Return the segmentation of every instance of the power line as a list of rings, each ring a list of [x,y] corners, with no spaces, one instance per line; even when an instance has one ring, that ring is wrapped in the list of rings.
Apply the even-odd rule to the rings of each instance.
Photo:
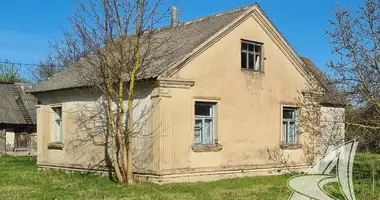
[[[37,64],[23,63],[10,62],[4,61],[0,61],[0,64],[5,64],[18,65],[31,66],[38,67],[49,66],[53,66],[51,65],[45,65]]]

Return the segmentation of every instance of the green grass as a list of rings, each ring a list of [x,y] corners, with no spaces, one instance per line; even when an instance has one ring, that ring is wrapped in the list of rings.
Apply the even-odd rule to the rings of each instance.
[[[254,177],[252,178],[230,179],[207,183],[194,183],[172,184],[160,186],[149,183],[138,183],[134,186],[127,186],[118,184],[111,181],[107,178],[89,174],[66,173],[53,171],[38,171],[35,166],[36,160],[34,157],[2,157],[0,160],[0,199],[163,199],[167,200],[172,199],[260,199],[264,200],[269,199],[288,199],[290,192],[286,184],[290,175]],[[354,180],[357,199],[380,199],[380,155],[371,155],[360,154],[355,158],[356,162],[354,168]],[[375,167],[377,174],[374,195],[372,191],[372,170],[367,170],[369,166],[368,161],[375,162]],[[339,191],[336,184],[331,184],[326,187],[328,191],[335,196],[340,197]]]

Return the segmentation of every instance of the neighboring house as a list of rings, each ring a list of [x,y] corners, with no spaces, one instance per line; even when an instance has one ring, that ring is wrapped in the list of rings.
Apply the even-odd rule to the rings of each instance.
[[[37,149],[36,140],[36,115],[35,106],[37,103],[37,99],[33,96],[24,92],[31,87],[30,86],[22,83],[0,83],[0,154],[23,155],[31,155],[36,154]]]
[[[138,143],[134,141],[134,148],[140,148],[140,157],[135,152],[135,176],[160,183],[182,181],[213,180],[222,178],[268,174],[276,174],[284,171],[281,165],[268,158],[268,150],[273,149],[277,151],[281,149],[291,162],[291,168],[298,169],[305,168],[303,143],[307,141],[307,134],[300,134],[299,122],[303,109],[302,104],[296,99],[320,96],[320,118],[326,117],[332,113],[344,114],[344,106],[337,97],[339,93],[334,86],[329,85],[326,79],[310,60],[299,56],[258,6],[252,5],[165,28],[156,31],[157,37],[176,31],[172,38],[172,45],[182,47],[178,52],[165,56],[153,63],[144,80],[156,83],[154,88],[143,90],[135,100],[140,103],[133,112],[141,112],[147,107],[153,108],[144,126],[145,133],[157,133]],[[38,149],[37,164],[39,168],[52,168],[74,170],[89,170],[100,171],[105,169],[108,149],[105,145],[100,145],[103,137],[92,135],[87,143],[85,137],[87,133],[78,117],[85,107],[95,107],[96,103],[102,100],[101,95],[80,82],[81,76],[75,66],[68,69],[35,86],[31,91],[41,102],[37,109],[38,139]],[[344,134],[344,121],[339,121],[341,129],[340,134]],[[317,92],[309,91],[310,87],[317,88]],[[94,123],[93,129],[103,129]]]

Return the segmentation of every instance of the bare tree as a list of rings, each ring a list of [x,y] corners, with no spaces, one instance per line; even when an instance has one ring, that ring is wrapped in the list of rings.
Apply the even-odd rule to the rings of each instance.
[[[0,82],[26,82],[26,80],[21,77],[20,72],[20,66],[16,65],[17,64],[12,63],[8,60],[4,61],[6,62],[0,63]]]
[[[170,15],[170,6],[164,7],[165,3],[163,0],[156,0],[152,1],[144,0],[76,0],[74,14],[70,19],[72,30],[64,31],[64,37],[54,48],[56,57],[63,66],[71,65],[67,70],[75,69],[79,72],[81,79],[80,85],[90,86],[100,92],[106,101],[99,104],[99,109],[90,111],[97,114],[103,112],[100,119],[105,122],[104,127],[109,137],[113,171],[118,181],[122,183],[133,184],[133,148],[132,141],[143,125],[138,120],[145,118],[146,112],[142,112],[139,116],[135,116],[134,111],[136,104],[134,100],[140,91],[136,90],[138,85],[150,85],[149,78],[152,70],[150,66],[152,62],[174,50],[160,47],[169,43],[170,35],[164,37],[156,37],[156,30]],[[161,52],[165,49],[168,52]],[[92,127],[91,131],[97,128]],[[85,127],[88,131],[90,128]]]
[[[327,31],[330,42],[333,46],[332,53],[338,57],[338,61],[330,61],[329,66],[333,73],[333,79],[340,87],[350,101],[351,105],[347,110],[346,115],[346,122],[348,129],[348,138],[351,139],[355,138],[360,139],[360,144],[366,145],[379,139],[380,121],[380,0],[366,0],[355,10],[351,10],[347,8],[343,8],[339,5],[333,8],[335,18],[330,21],[332,28]]]
[[[339,103],[342,105],[327,105],[327,102],[331,101],[327,98],[340,98],[337,102],[344,101],[338,92],[336,95],[331,94],[331,89],[326,91],[322,86],[310,85],[308,88],[301,91],[297,98],[295,98],[295,102],[297,102],[298,112],[298,116],[296,122],[296,138],[294,144],[281,143],[280,148],[273,148],[267,150],[269,158],[273,162],[290,171],[297,165],[292,159],[290,155],[283,150],[296,149],[302,150],[303,154],[302,158],[303,162],[302,164],[312,165],[318,159],[344,142],[344,136],[345,130],[344,121],[345,115],[343,106],[344,102]]]

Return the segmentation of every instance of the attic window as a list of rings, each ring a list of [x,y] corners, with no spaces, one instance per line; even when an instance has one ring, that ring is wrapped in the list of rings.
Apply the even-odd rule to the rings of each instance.
[[[241,69],[251,70],[254,71],[261,72],[262,70],[262,45],[261,43],[253,42],[242,40],[241,43]]]

